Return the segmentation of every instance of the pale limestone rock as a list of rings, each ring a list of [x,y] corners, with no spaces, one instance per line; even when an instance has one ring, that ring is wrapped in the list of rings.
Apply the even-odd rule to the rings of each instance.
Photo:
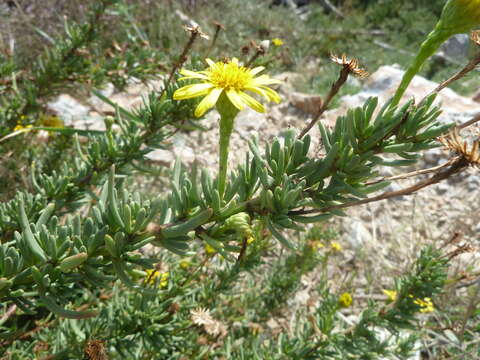
[[[318,112],[321,107],[323,102],[321,96],[308,94],[298,92],[294,92],[290,94],[288,101],[294,106],[294,107],[302,111],[307,114],[314,115]]]

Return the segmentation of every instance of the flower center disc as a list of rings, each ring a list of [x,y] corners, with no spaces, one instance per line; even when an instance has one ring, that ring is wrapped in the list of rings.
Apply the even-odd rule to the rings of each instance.
[[[213,84],[217,88],[221,88],[227,90],[233,89],[238,91],[244,89],[247,85],[253,78],[248,69],[243,67],[239,67],[236,63],[231,62],[227,64],[223,63],[216,63],[214,67],[209,70],[209,82]]]

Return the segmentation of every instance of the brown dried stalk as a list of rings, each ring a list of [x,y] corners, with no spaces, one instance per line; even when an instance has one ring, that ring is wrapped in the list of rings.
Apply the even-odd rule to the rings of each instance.
[[[266,54],[269,48],[270,44],[271,43],[267,40],[263,40],[259,45],[257,45],[252,41],[253,46],[255,47],[256,51],[254,54],[248,61],[245,65],[245,67],[248,67],[253,64],[254,61],[260,56],[262,56]]]
[[[468,160],[462,156],[460,156],[451,160],[450,166],[446,169],[438,172],[428,179],[418,182],[418,183],[403,189],[395,191],[386,192],[377,196],[347,203],[329,206],[318,209],[314,209],[293,211],[289,212],[289,215],[304,215],[328,212],[334,210],[347,208],[396,197],[410,195],[424,188],[437,183],[445,179],[466,169],[471,164]]]
[[[338,57],[332,53],[331,60],[342,67],[338,78],[332,86],[325,100],[320,107],[308,125],[301,132],[298,137],[300,139],[306,135],[313,127],[317,123],[321,116],[328,108],[331,102],[340,89],[345,83],[351,73],[352,74],[359,77],[365,77],[369,74],[365,70],[360,68],[359,64],[357,59],[347,59],[345,55]]]
[[[384,181],[388,181],[401,180],[416,176],[423,175],[436,172],[442,169],[450,166],[455,159],[456,158],[453,158],[442,164],[431,168],[418,170],[411,172],[394,176],[386,177],[382,177],[382,178],[365,183],[365,185],[373,185]]]
[[[195,41],[199,36],[203,38],[208,38],[208,36],[202,32],[198,26],[193,27],[185,27],[185,30],[190,33],[190,37],[178,59],[170,71],[169,76],[167,80],[164,84],[163,88],[159,96],[161,98],[170,84],[175,74],[180,67],[184,64],[187,59],[187,56],[193,45]]]

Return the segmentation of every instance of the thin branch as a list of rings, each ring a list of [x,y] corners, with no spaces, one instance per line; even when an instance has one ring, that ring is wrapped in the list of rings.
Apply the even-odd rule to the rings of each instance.
[[[187,59],[187,55],[191,49],[195,41],[200,34],[200,36],[205,35],[201,31],[199,27],[187,27],[186,30],[190,33],[190,37],[177,61],[176,61],[169,74],[168,80],[164,83],[163,88],[159,96],[161,98],[170,84],[177,70],[184,64]]]
[[[400,180],[421,175],[429,174],[450,166],[456,159],[457,158],[453,158],[442,164],[431,168],[418,170],[411,172],[394,176],[386,177],[382,177],[382,178],[365,183],[365,185],[372,185],[377,184],[384,181],[389,181]]]
[[[475,116],[475,117],[468,121],[462,124],[457,125],[456,128],[460,130],[461,129],[465,128],[474,124],[480,121],[480,113]]]
[[[15,315],[15,313],[17,309],[17,305],[13,304],[14,305],[10,306],[2,316],[0,319],[0,325],[5,323],[14,313]]]
[[[289,212],[289,215],[302,215],[320,213],[328,212],[333,210],[342,209],[354,206],[356,206],[400,196],[410,195],[424,188],[437,183],[451,176],[464,170],[470,163],[463,157],[458,157],[453,159],[451,165],[448,169],[439,172],[429,178],[411,186],[397,191],[386,192],[377,196],[360,200],[337,205],[333,205],[318,209],[314,209],[293,211]]]
[[[339,77],[336,81],[332,86],[325,100],[311,121],[301,132],[298,137],[300,139],[306,135],[313,127],[317,123],[321,116],[327,109],[335,95],[337,94],[340,89],[344,84],[348,78],[350,71],[348,68],[343,68],[340,73]]]
[[[465,67],[456,74],[451,77],[437,86],[433,92],[439,92],[443,89],[448,86],[452,83],[462,78],[470,72],[474,70],[479,63],[480,65],[480,52],[476,57],[471,60]]]

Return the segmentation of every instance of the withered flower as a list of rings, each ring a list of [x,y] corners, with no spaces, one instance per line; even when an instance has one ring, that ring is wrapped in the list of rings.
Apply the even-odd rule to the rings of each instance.
[[[364,78],[368,76],[368,72],[363,69],[359,67],[359,64],[358,59],[354,58],[350,59],[347,58],[345,54],[341,55],[341,57],[337,56],[336,55],[332,53],[330,56],[332,62],[333,62],[341,66],[350,73],[360,78]]]
[[[459,133],[458,129],[455,129],[444,136],[439,138],[439,140],[445,147],[461,156],[469,162],[473,166],[480,167],[480,160],[479,141],[474,141],[471,147],[468,142],[462,139]]]
[[[185,31],[186,31],[192,34],[198,35],[202,38],[208,40],[209,38],[209,36],[201,31],[200,27],[198,26],[186,26],[184,27]]]
[[[203,327],[207,334],[215,337],[219,336],[223,337],[227,335],[227,331],[226,328],[220,321],[213,319],[210,313],[210,310],[202,308],[199,308],[195,310],[191,310],[191,319],[194,324]]]

